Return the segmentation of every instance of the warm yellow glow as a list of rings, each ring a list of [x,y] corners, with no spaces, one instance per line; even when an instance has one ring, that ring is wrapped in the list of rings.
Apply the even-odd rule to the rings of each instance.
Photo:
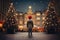
[[[0,23],[0,28],[4,25]]]
[[[19,15],[17,13],[14,15]]]
[[[37,17],[37,20],[40,20],[40,17]]]
[[[38,16],[40,16],[40,13],[35,14]]]
[[[45,20],[45,17],[43,17],[43,20]]]
[[[34,27],[37,27],[37,25],[34,25]]]
[[[19,24],[18,29],[23,30],[23,26],[20,26]]]
[[[23,24],[22,20],[21,22],[20,20],[20,24]]]
[[[19,26],[19,28],[23,28],[23,26]]]
[[[44,16],[44,12],[42,15]]]
[[[21,12],[20,15],[23,15]]]
[[[29,6],[29,10],[30,9],[33,7]]]
[[[40,29],[40,27],[36,27],[39,29]]]
[[[44,21],[41,23],[44,24]]]

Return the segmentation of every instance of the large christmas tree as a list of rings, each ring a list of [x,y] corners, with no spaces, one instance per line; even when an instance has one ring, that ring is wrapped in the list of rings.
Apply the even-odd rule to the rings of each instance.
[[[57,17],[54,6],[54,2],[50,2],[49,5],[48,9],[46,10],[48,10],[47,15],[45,21],[45,31],[49,33],[53,33],[57,32],[58,26],[58,22]]]
[[[7,33],[14,33],[17,29],[17,22],[15,16],[14,17],[15,10],[13,6],[13,3],[11,3],[8,11],[6,16],[6,20],[3,27],[4,27]]]

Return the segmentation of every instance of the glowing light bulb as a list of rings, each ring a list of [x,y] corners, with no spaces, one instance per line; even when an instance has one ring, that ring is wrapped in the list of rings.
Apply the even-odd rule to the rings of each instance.
[[[30,9],[33,7],[29,6],[29,10]]]

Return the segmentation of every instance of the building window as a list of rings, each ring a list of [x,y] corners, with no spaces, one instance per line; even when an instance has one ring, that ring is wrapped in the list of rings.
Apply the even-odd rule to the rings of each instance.
[[[44,21],[41,23],[44,24]]]
[[[23,24],[23,22],[21,20],[19,24]]]
[[[38,16],[40,16],[40,13],[35,14]]]
[[[45,20],[45,17],[43,17],[43,20]]]
[[[37,17],[37,20],[40,20],[40,17]]]
[[[46,14],[43,13],[42,15],[44,16]]]
[[[20,15],[23,15],[21,12]]]

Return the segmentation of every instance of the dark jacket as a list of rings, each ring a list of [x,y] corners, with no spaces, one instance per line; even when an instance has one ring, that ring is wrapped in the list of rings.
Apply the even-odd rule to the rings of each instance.
[[[28,29],[32,29],[33,27],[33,22],[34,21],[31,20],[27,21],[27,27]]]

